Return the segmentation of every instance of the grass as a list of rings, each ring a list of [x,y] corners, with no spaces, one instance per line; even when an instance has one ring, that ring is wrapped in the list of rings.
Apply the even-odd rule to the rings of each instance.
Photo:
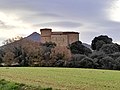
[[[29,85],[46,87],[52,87],[54,89],[71,90],[119,90],[120,88],[120,71],[102,70],[88,69],[70,68],[51,68],[33,67],[11,67],[7,68],[5,67],[1,67],[0,70],[0,79],[4,79],[8,81],[19,83],[23,83]]]
[[[7,81],[3,79],[1,80],[0,81],[0,90],[52,90],[52,88],[41,88],[40,86],[38,87],[27,85],[13,82],[11,82]]]

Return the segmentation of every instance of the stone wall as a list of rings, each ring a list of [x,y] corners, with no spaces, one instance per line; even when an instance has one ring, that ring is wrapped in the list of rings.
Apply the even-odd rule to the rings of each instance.
[[[68,44],[68,39],[67,35],[51,35],[51,41],[56,43],[57,46],[67,46]]]
[[[71,34],[68,34],[68,38],[69,42],[68,40],[69,44],[70,44],[76,41],[79,41],[79,34],[73,34],[75,33]]]

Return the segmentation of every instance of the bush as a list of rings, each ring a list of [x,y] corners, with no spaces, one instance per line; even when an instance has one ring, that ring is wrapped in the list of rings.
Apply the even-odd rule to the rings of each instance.
[[[87,57],[83,58],[79,63],[79,67],[84,68],[94,68],[94,63],[92,59]]]
[[[52,42],[46,42],[42,44],[42,45],[46,47],[53,48],[57,45],[56,44]]]
[[[104,44],[100,49],[100,51],[102,51],[106,54],[111,54],[117,52],[119,52],[119,47],[115,44]]]
[[[116,52],[109,55],[109,56],[113,58],[114,60],[118,58],[119,56],[120,58],[120,52]]]
[[[107,56],[104,52],[100,51],[92,51],[94,52],[90,55],[89,56],[90,58],[95,59],[101,59]]]
[[[116,69],[117,67],[117,62],[112,58],[108,56],[105,57],[99,60],[99,65],[100,63],[101,68],[106,69]]]
[[[76,54],[72,56],[71,59],[71,60],[75,61],[79,61],[88,56],[80,54]]]
[[[66,66],[69,67],[78,67],[78,62],[84,58],[88,56],[80,54],[76,54],[72,56],[70,61],[69,59],[66,63]]]
[[[120,55],[119,57],[115,59],[115,60],[117,64],[117,69],[120,70]]]
[[[69,48],[72,54],[81,54],[88,55],[92,53],[92,51],[88,48],[83,45],[81,41],[77,41],[69,45]]]
[[[59,67],[63,67],[65,62],[64,60],[57,60],[54,64],[54,66]]]
[[[90,58],[84,55],[80,54],[75,54],[74,56],[73,54],[71,61],[68,61],[66,66],[70,67],[83,68],[93,68],[94,66],[94,64],[93,59]]]

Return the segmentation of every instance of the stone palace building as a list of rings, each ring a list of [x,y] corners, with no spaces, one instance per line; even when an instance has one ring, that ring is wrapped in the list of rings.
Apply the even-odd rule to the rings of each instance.
[[[41,35],[41,42],[43,43],[48,42],[52,42],[56,43],[56,46],[54,50],[56,53],[62,53],[69,57],[71,55],[70,52],[70,51],[67,47],[68,45],[76,41],[79,41],[79,33],[77,32],[52,32],[52,29],[44,28],[45,29],[40,29]]]

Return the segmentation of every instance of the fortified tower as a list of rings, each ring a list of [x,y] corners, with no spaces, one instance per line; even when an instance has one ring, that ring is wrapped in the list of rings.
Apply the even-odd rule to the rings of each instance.
[[[45,29],[40,29],[41,35],[41,41],[42,43],[49,42],[51,41],[51,37],[52,29],[44,28]]]

